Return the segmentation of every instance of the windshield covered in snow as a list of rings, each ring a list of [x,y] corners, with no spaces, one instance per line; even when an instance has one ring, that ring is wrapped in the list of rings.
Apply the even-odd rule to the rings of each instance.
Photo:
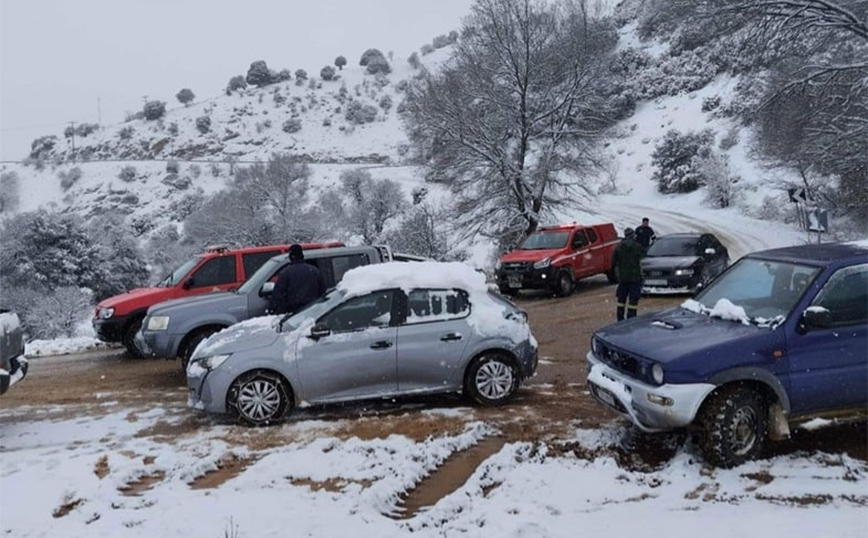
[[[647,256],[651,257],[668,256],[697,256],[699,251],[698,241],[699,237],[660,237],[648,248]]]
[[[558,231],[556,232],[535,232],[528,236],[521,244],[519,248],[523,250],[540,250],[562,248],[566,246],[569,235],[569,231]]]
[[[199,257],[195,257],[185,262],[176,268],[157,285],[159,287],[172,287],[183,281],[183,280],[195,266],[199,263],[200,259]]]
[[[694,300],[686,301],[682,307],[718,317],[766,326],[776,326],[788,316],[820,271],[819,267],[785,262],[747,258],[739,261],[696,296]]]

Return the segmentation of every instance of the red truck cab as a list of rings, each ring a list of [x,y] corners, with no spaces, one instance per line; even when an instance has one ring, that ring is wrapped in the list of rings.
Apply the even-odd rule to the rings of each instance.
[[[612,269],[612,254],[619,241],[614,225],[610,223],[588,225],[571,223],[542,227],[528,235],[516,249],[501,256],[496,266],[497,282],[501,293],[514,296],[522,289],[548,289],[562,297],[571,293],[577,280],[599,274],[606,274],[610,282],[615,282],[615,275]]]
[[[97,304],[92,322],[98,339],[108,342],[122,342],[132,356],[140,357],[141,353],[135,342],[135,336],[149,307],[163,301],[211,292],[232,290],[238,287],[264,263],[274,256],[288,251],[290,245],[277,245],[254,247],[234,248],[224,245],[215,245],[207,248],[205,252],[194,256],[180,265],[155,286],[135,289],[106,299]],[[306,250],[344,246],[341,242],[305,243],[301,246]]]

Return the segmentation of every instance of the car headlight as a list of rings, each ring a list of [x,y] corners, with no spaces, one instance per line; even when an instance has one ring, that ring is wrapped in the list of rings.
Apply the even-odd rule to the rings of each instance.
[[[109,308],[104,308],[99,311],[99,318],[102,319],[109,319],[114,316],[115,308],[111,307],[107,307]]]
[[[690,276],[694,274],[694,269],[692,268],[688,268],[684,269],[677,269],[674,274],[677,276]]]
[[[203,368],[207,370],[213,370],[217,368],[225,362],[232,354],[221,354],[219,355],[214,355],[201,358],[191,361],[191,365],[196,364]]]
[[[549,267],[551,264],[551,260],[550,258],[546,258],[544,259],[534,263],[533,266],[536,269],[543,269]]]
[[[663,368],[659,363],[654,363],[651,370],[653,381],[658,384],[663,384],[664,378],[664,372]]]
[[[148,319],[147,326],[147,330],[154,331],[163,331],[167,329],[171,317],[165,316],[153,316]]]

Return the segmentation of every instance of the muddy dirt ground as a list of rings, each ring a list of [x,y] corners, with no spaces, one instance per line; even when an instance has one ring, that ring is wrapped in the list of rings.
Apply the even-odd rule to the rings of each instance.
[[[329,435],[367,439],[397,434],[420,440],[430,436],[461,431],[466,423],[480,419],[499,428],[501,442],[525,441],[546,442],[567,447],[559,441],[571,438],[575,429],[624,424],[623,457],[652,467],[666,460],[687,439],[685,434],[649,436],[634,435],[623,420],[600,407],[588,394],[585,384],[585,359],[592,331],[614,320],[614,288],[602,277],[580,282],[574,294],[564,299],[541,294],[522,295],[515,301],[528,312],[533,331],[540,345],[540,363],[537,375],[524,386],[510,405],[492,409],[472,408],[459,397],[441,397],[300,409],[293,413],[291,421],[317,420],[338,423],[337,434],[331,428]],[[179,436],[189,435],[228,421],[187,410],[184,377],[176,361],[130,359],[119,349],[68,357],[33,358],[29,376],[0,399],[0,409],[14,410],[5,421],[75,417],[81,415],[97,416],[128,409],[130,421],[137,415],[159,405],[181,420],[173,420],[141,433],[167,444]],[[797,429],[791,440],[772,444],[767,450],[768,456],[805,451],[819,451],[848,454],[861,459],[868,459],[868,426],[862,421],[805,432]],[[239,426],[227,441],[261,449],[292,441],[282,428],[265,428],[253,435]],[[640,303],[640,314],[679,304],[685,297],[644,297]],[[451,413],[423,413],[427,409],[466,407],[459,420]]]

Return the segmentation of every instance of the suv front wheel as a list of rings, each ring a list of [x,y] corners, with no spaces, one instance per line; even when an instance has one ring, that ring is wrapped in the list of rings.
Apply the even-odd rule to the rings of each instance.
[[[763,395],[747,386],[737,385],[724,389],[713,395],[705,405],[702,412],[700,446],[707,461],[712,465],[725,468],[734,467],[757,457],[767,436],[768,418],[768,407]]]

